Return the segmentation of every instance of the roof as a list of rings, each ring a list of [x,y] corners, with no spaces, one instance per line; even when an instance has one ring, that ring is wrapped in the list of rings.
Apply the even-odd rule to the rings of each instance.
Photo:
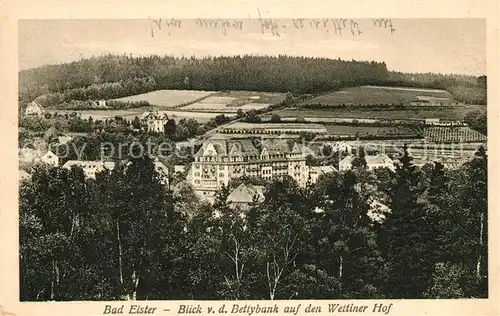
[[[49,150],[50,151],[46,151],[48,152],[44,154],[42,158],[51,157],[57,157],[58,159],[58,156],[53,153],[53,152]]]
[[[106,168],[111,170],[115,168],[115,163],[113,162],[93,161],[86,161],[72,160],[68,160],[63,166],[63,168],[70,168],[74,166],[84,167],[88,167],[93,166],[101,168]]]
[[[42,108],[41,107],[37,102],[33,101],[29,103],[27,107],[38,107]]]
[[[264,192],[264,186],[251,185],[247,185],[242,183],[227,196],[227,201],[233,203],[249,203],[253,202],[253,199],[256,195],[261,202],[264,198],[263,190]]]
[[[240,155],[249,156],[258,156],[265,149],[268,154],[290,153],[296,151],[297,152],[301,152],[302,146],[299,145],[298,142],[292,139],[267,138],[253,137],[220,137],[218,134],[216,137],[212,137],[204,142],[202,146],[195,156],[199,156],[203,155],[205,151],[211,149],[210,146],[215,150],[218,156],[229,156],[233,155],[242,156]]]
[[[376,155],[366,155],[365,158],[367,165],[372,165],[389,163],[393,163],[393,160],[385,154],[378,154]],[[340,163],[352,163],[352,161],[355,157],[352,155],[350,155],[342,159]]]
[[[337,169],[332,166],[313,166],[309,167],[310,172],[316,173],[319,174],[324,174],[332,172],[337,172]]]
[[[365,156],[365,159],[368,165],[375,164],[393,163],[393,160],[390,158],[385,154],[380,154],[372,156],[370,155]]]
[[[27,172],[25,171],[20,169],[19,172],[19,181],[26,180],[24,179],[28,179],[32,176]]]
[[[239,121],[225,126],[220,130],[238,130],[261,131],[268,131],[266,132],[275,131],[293,131],[294,133],[307,132],[312,132],[324,134],[328,133],[324,125],[319,124],[305,123],[253,123],[241,122]]]
[[[167,112],[163,111],[146,111],[148,112],[144,112],[141,116],[141,119],[146,119],[150,118],[157,119],[168,119],[168,117]]]

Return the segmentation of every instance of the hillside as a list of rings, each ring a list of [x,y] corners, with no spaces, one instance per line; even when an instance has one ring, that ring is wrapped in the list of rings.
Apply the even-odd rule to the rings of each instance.
[[[250,91],[291,93],[296,94],[318,94],[362,85],[442,89],[448,91],[456,101],[471,104],[486,104],[486,77],[432,74],[413,74],[389,72],[385,63],[370,61],[346,61],[337,59],[281,56],[246,56],[191,58],[161,57],[157,56],[137,57],[107,55],[59,65],[49,65],[19,72],[19,98],[21,107],[36,98],[40,99],[42,105],[48,107],[77,100],[79,101],[121,98],[163,89],[217,91]]]
[[[290,92],[296,94],[326,92],[344,87],[375,83],[389,78],[385,63],[334,60],[325,58],[251,56],[192,58],[161,57],[157,56],[133,58],[135,57],[107,55],[83,60],[67,64],[46,66],[19,72],[19,92],[21,101],[28,102],[44,94],[49,94],[48,99],[63,100],[67,103],[71,100],[104,99],[118,98],[161,89],[181,89],[215,91],[233,90],[275,92]]]

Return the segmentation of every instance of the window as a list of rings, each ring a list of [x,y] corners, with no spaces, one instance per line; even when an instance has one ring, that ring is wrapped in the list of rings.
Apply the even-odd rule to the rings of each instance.
[[[224,173],[219,173],[219,177],[224,177]]]
[[[195,180],[195,183],[198,184],[200,183],[200,180]]]
[[[198,177],[199,175],[200,177],[200,173],[198,172],[196,172],[195,175],[196,176]]]
[[[224,170],[224,166],[222,165],[220,165],[219,168],[219,170]]]

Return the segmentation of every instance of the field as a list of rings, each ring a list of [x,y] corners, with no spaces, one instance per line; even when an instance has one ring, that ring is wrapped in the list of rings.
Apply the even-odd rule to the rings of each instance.
[[[147,93],[125,97],[116,99],[116,100],[133,102],[140,101],[146,101],[155,106],[163,108],[169,108],[178,106],[187,103],[194,102],[199,99],[217,93],[210,91],[184,90],[158,90]]]
[[[473,130],[468,127],[460,127],[426,127],[424,133],[425,137],[428,141],[437,142],[485,142],[487,137],[478,132]]]
[[[224,92],[220,93],[215,96],[210,96],[199,101],[179,108],[179,110],[186,111],[213,112],[236,113],[239,109],[246,111],[253,109],[258,110],[264,109],[273,104],[277,104],[284,100],[284,95],[280,93],[246,92],[248,91],[232,91],[230,92]]]
[[[330,135],[337,136],[357,136],[361,137],[365,136],[369,136],[400,137],[412,137],[417,136],[417,132],[415,130],[408,127],[400,127],[386,126],[382,127],[362,126],[353,126],[331,125],[326,125],[325,127]]]
[[[346,89],[319,96],[303,102],[298,105],[315,105],[320,104],[324,106],[331,106],[333,107],[341,105],[364,105],[389,104],[397,105],[402,103],[404,105],[433,105],[438,106],[443,105],[456,104],[449,92],[442,90],[420,89],[389,87],[361,86]]]
[[[336,119],[365,119],[388,120],[409,120],[431,118],[435,118],[451,120],[462,120],[467,113],[477,110],[486,110],[486,106],[482,105],[461,105],[457,106],[450,106],[438,108],[431,110],[427,109],[423,110],[414,107],[406,110],[372,110],[360,108],[354,109],[331,108],[327,110],[305,109],[285,109],[274,112],[280,116],[283,120],[301,118],[311,122],[332,122]],[[261,117],[264,119],[270,118],[271,112]]]
[[[102,120],[114,118],[116,116],[120,116],[128,120],[133,120],[136,116],[140,118],[143,113],[147,111],[152,108],[135,108],[137,109],[119,110],[93,110],[71,111],[50,111],[52,112],[56,112],[60,114],[76,112],[83,119],[87,119],[91,116],[95,120]],[[209,121],[211,118],[221,114],[223,114],[230,117],[234,117],[234,114],[229,113],[218,113],[216,112],[212,113],[195,112],[173,111],[163,111],[171,118],[175,119],[177,121],[183,118],[187,119],[192,118],[202,123]]]

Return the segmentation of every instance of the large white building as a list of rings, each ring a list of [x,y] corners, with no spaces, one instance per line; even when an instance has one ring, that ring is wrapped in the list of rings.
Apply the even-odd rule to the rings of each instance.
[[[221,135],[214,135],[204,143],[194,157],[189,178],[196,192],[202,196],[210,197],[224,185],[228,185],[231,179],[243,176],[258,177],[268,180],[284,176],[290,176],[302,186],[306,185],[309,177],[306,162],[306,155],[297,140],[289,139],[279,139],[273,138],[265,139],[258,137],[246,137],[240,138]]]

